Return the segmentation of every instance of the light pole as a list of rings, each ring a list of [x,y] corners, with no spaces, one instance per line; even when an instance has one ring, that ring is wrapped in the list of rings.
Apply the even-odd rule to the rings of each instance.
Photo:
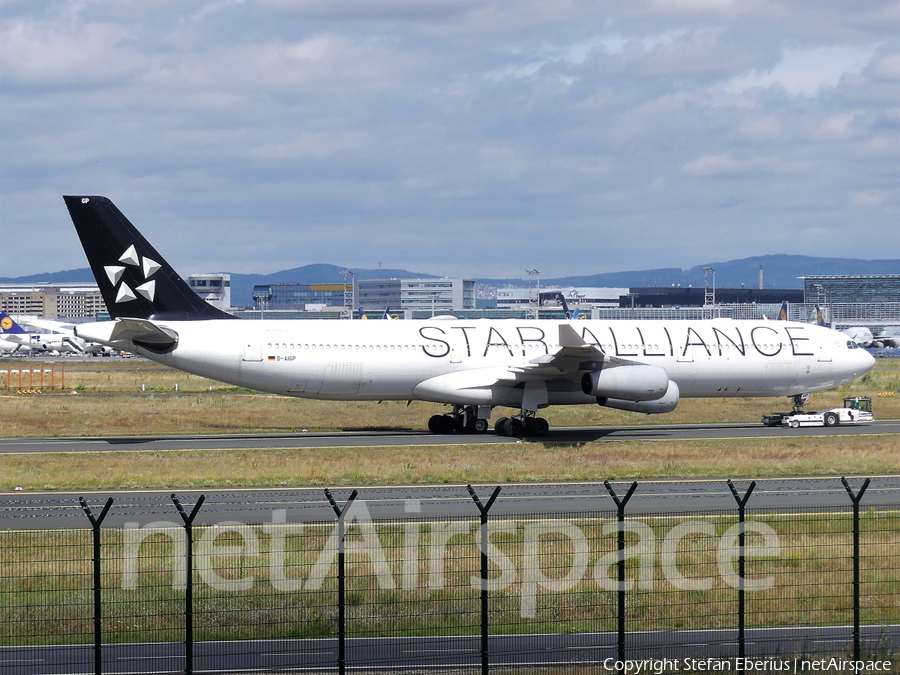
[[[715,270],[711,267],[707,266],[702,268],[704,275],[704,284],[705,288],[704,301],[704,307],[709,307],[715,305]],[[710,273],[712,276],[712,290],[710,291],[708,280]]]
[[[529,275],[530,279],[536,279],[537,283],[537,294],[535,307],[534,312],[534,319],[539,319],[540,301],[540,272],[536,269],[526,269],[526,271]]]
[[[439,296],[439,294],[435,292],[434,292],[430,294],[431,304],[431,317],[433,318],[435,315],[435,303]]]
[[[352,320],[353,319],[355,299],[355,275],[352,271],[346,270],[339,273],[345,278],[344,291],[344,312],[345,318]],[[349,284],[347,283],[347,279],[349,279]]]

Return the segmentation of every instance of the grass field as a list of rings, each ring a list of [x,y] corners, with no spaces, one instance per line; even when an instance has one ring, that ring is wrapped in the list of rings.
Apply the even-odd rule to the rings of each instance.
[[[284,528],[246,527],[241,532],[196,528],[198,577],[195,588],[196,639],[297,638],[334,636],[336,628],[334,546],[328,549],[333,523]],[[479,629],[477,576],[481,564],[474,521],[453,521],[453,539],[445,538],[451,523],[417,523],[415,544],[410,544],[408,523],[377,523],[370,535],[377,538],[380,568],[358,553],[350,553],[347,571],[347,609],[351,636],[477,634]],[[495,575],[490,610],[493,629],[503,633],[616,631],[617,608],[614,590],[616,537],[601,518],[567,519],[566,532],[578,531],[581,554],[561,531],[538,535],[526,521],[509,520],[492,540],[508,561],[504,579]],[[735,626],[737,608],[734,581],[725,580],[719,558],[720,539],[736,522],[735,514],[695,514],[688,519],[644,517],[642,538],[652,541],[642,557],[628,557],[627,578],[631,583],[627,614],[629,631],[727,628]],[[750,554],[747,576],[762,586],[748,591],[747,627],[839,625],[851,621],[852,607],[846,558],[851,536],[846,516],[783,513],[779,515],[756,514],[753,520],[777,534],[778,550],[770,555]],[[21,589],[17,595],[0,595],[0,617],[8,630],[0,642],[71,643],[90,633],[91,566],[89,536],[85,531],[0,533],[0,557],[8,584]],[[183,633],[179,613],[183,591],[172,574],[177,556],[171,539],[180,529],[150,535],[134,530],[109,530],[104,540],[106,641],[177,641]],[[900,542],[896,513],[865,513],[863,521],[863,623],[898,623],[900,612],[896,599],[900,578],[893,553]],[[709,531],[684,541],[665,563],[660,552],[667,536],[689,520],[692,527],[705,522]],[[33,620],[34,608],[55,604],[59,609],[40,621]],[[359,531],[352,525],[347,536],[359,544]],[[747,535],[753,546],[763,543],[759,535]],[[535,579],[567,579],[556,585]]]
[[[900,469],[900,439],[890,436],[811,438],[772,438],[761,425],[758,439],[678,442],[604,440],[585,444],[559,444],[551,435],[539,441],[486,447],[477,445],[253,450],[215,450],[25,454],[0,456],[0,489],[74,489],[338,484],[499,482],[724,476],[811,475],[894,473]],[[97,359],[83,362],[66,362],[66,390],[29,395],[6,391],[8,374],[0,374],[0,423],[3,436],[88,436],[257,432],[294,432],[324,430],[423,429],[429,416],[447,408],[425,402],[341,402],[294,399],[239,390],[138,359],[115,361]],[[543,413],[553,426],[734,422],[757,423],[764,412],[788,408],[787,399],[737,398],[733,399],[685,399],[672,414],[649,416],[590,406],[554,407]],[[880,396],[900,389],[900,360],[885,359],[863,378],[838,390],[815,394],[810,408],[837,406],[845,395],[871,395],[874,400],[876,418],[900,418],[900,397]],[[38,363],[31,359],[4,360],[0,369]]]

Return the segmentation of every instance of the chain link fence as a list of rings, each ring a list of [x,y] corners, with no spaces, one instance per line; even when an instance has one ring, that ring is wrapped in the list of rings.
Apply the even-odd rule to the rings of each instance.
[[[403,518],[373,519],[362,495],[331,501],[335,515],[330,521],[288,522],[285,510],[271,510],[266,522],[193,526],[191,517],[203,504],[184,505],[182,519],[171,502],[172,520],[135,527],[102,527],[105,513],[84,504],[92,526],[84,529],[0,531],[0,671],[5,673],[230,672],[305,670],[316,672],[541,672],[625,672],[624,662],[666,658],[683,665],[688,659],[792,659],[796,658],[893,659],[900,636],[900,573],[896,561],[900,545],[900,510],[891,506],[865,507],[864,487],[847,485],[848,507],[767,510],[761,501],[755,509],[751,489],[734,490],[734,509],[628,515],[628,494],[615,494],[617,509],[593,512],[491,516],[491,505],[503,494],[473,495],[473,517],[425,518],[413,511]]]

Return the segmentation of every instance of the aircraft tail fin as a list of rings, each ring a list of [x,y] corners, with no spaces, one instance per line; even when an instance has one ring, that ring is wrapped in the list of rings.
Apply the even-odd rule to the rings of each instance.
[[[26,334],[26,331],[17,323],[6,312],[0,311],[0,333],[6,334],[21,335]]]
[[[827,326],[824,316],[823,311],[818,304],[815,306],[816,312],[816,325],[821,326]]]
[[[170,319],[181,320],[235,318],[201,299],[108,198],[100,196],[64,196],[65,202],[108,310],[112,318]]]
[[[565,318],[568,320],[573,318],[572,314],[568,306],[564,296],[561,292],[559,296],[563,309]]]
[[[788,301],[783,301],[783,302],[778,315],[778,320],[784,321],[788,321]]]

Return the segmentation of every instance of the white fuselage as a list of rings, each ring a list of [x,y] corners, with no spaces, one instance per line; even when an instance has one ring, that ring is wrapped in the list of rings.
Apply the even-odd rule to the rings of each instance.
[[[453,372],[482,370],[488,374],[526,366],[535,358],[558,351],[559,324],[569,324],[586,343],[598,346],[608,357],[664,367],[684,397],[787,396],[830,388],[859,377],[871,368],[875,360],[839,332],[813,325],[779,321],[741,321],[726,319],[694,321],[665,321],[437,320],[420,321],[254,320],[155,321],[178,335],[177,347],[169,354],[155,354],[140,348],[133,350],[151,359],[185,371],[243,387],[290,396],[344,400],[437,399],[416,394],[416,386],[426,380]],[[560,373],[559,377],[546,380],[548,404],[596,403],[596,397],[582,393],[579,373]],[[78,336],[109,344],[110,322],[79,326]],[[515,406],[521,404],[522,390],[512,386],[492,404]],[[440,398],[443,403],[467,402]]]

